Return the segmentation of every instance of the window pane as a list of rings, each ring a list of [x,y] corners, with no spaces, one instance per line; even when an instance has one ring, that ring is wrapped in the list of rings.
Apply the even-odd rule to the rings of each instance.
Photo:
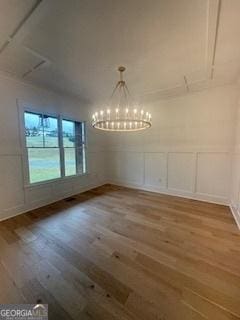
[[[77,162],[78,174],[81,174],[86,173],[86,169],[85,154],[85,148],[80,148],[78,149],[77,150]]]
[[[35,128],[39,128],[39,124],[41,123],[41,116],[42,115],[33,113],[27,112],[24,113],[25,123],[25,127],[31,129]]]
[[[81,124],[82,139],[82,143],[85,143],[85,124],[83,121]]]
[[[53,179],[58,178],[61,176],[60,169],[60,160],[59,149],[57,148],[29,148],[28,151],[29,167],[30,181],[31,183],[49,180]]]
[[[25,134],[27,135],[26,138],[27,147],[35,147],[40,148],[38,147],[43,147],[43,133],[42,131],[38,131],[32,130],[30,131],[29,131]]]
[[[36,114],[27,112],[24,113],[25,125],[25,129],[26,143],[27,147],[43,147],[43,131],[40,125],[42,120],[42,116],[40,114]]]
[[[67,120],[62,120],[62,125],[63,143],[64,147],[74,147],[75,145],[75,122]]]
[[[47,117],[45,124],[44,129],[44,135],[45,147],[57,147],[59,146],[58,133],[58,119],[53,117]],[[45,117],[46,119],[46,116],[44,116]]]
[[[83,145],[84,141],[84,124],[79,122],[76,122],[75,127],[76,125],[76,136],[77,146],[80,147]]]
[[[86,173],[87,169],[86,166],[87,168],[86,163],[86,151],[85,146],[82,150],[82,173]]]
[[[68,176],[72,175],[76,175],[76,153],[75,148],[66,148],[64,149],[65,153],[65,175]]]

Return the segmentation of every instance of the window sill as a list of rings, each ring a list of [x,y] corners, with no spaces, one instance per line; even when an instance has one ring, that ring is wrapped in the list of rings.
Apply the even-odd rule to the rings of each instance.
[[[56,179],[49,180],[40,182],[32,183],[25,184],[24,187],[25,189],[29,189],[34,188],[39,186],[50,185],[58,182],[62,182],[70,180],[78,179],[78,178],[90,175],[89,171],[88,173],[87,171],[86,173],[74,175],[65,177],[61,177]]]

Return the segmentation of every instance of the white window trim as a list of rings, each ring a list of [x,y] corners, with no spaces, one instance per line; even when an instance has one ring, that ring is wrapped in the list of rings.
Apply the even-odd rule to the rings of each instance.
[[[89,175],[88,156],[88,148],[86,128],[87,128],[86,124],[86,120],[80,120],[76,118],[62,114],[51,113],[39,108],[40,109],[29,107],[29,103],[22,103],[17,100],[17,104],[19,116],[19,130],[22,153],[23,159],[23,168],[24,188],[32,188],[43,185],[52,184],[58,182],[70,180]],[[28,149],[26,143],[25,130],[25,126],[24,113],[28,112],[47,115],[51,117],[56,117],[58,120],[60,125],[62,124],[62,120],[67,120],[77,122],[84,123],[85,133],[85,161],[86,171],[83,173],[78,173],[74,175],[66,176],[62,176],[62,168],[64,168],[63,158],[60,156],[60,163],[61,177],[44,181],[35,182],[30,184],[29,168],[28,153]],[[60,152],[61,152],[60,143],[59,145]]]

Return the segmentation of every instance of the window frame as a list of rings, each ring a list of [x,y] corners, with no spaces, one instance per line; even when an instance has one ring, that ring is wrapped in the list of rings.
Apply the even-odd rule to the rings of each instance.
[[[32,108],[28,108],[24,107],[22,110],[22,115],[20,118],[20,128],[22,128],[21,132],[23,152],[23,156],[24,186],[27,187],[32,187],[40,185],[49,184],[56,182],[63,181],[76,178],[87,175],[89,174],[88,169],[88,155],[87,148],[88,150],[86,131],[86,120],[81,120],[60,114],[52,113],[45,111]],[[75,122],[82,123],[84,130],[84,144],[83,142],[84,147],[75,147],[75,149],[85,149],[85,172],[81,173],[77,172],[75,173],[77,174],[65,176],[65,162],[64,153],[63,138],[62,134],[58,135],[60,164],[60,177],[52,179],[35,182],[30,183],[30,175],[29,164],[28,149],[27,142],[25,134],[25,112],[31,113],[39,115],[44,115],[56,118],[58,122],[58,131],[62,133],[62,119],[63,120]]]

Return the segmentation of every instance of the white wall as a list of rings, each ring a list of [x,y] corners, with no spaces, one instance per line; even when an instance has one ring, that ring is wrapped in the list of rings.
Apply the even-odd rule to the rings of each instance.
[[[143,132],[133,133],[104,133],[90,129],[89,122],[91,110],[78,100],[42,89],[11,79],[0,77],[0,220],[8,217],[77,193],[94,186],[103,184],[107,181],[118,184],[131,186],[171,194],[228,204],[231,200],[234,208],[240,208],[240,107],[236,118],[237,108],[238,90],[237,86],[227,86],[194,93],[179,97],[160,101],[147,105],[153,116],[153,124],[152,128]],[[88,121],[88,152],[89,174],[84,176],[73,178],[68,178],[57,183],[51,182],[42,185],[29,187],[25,186],[23,172],[23,152],[21,144],[17,103],[17,99],[31,108],[64,115],[69,117]],[[231,172],[232,151],[235,145],[234,164]],[[238,123],[238,129],[234,128]],[[230,186],[232,191],[230,196]]]
[[[240,95],[239,93],[235,120],[235,136],[233,152],[232,163],[232,171],[231,190],[231,208],[236,221],[240,229]]]
[[[17,81],[13,79],[1,77],[0,80],[0,220],[5,218],[54,201],[77,193],[94,186],[103,184],[105,179],[104,141],[103,134],[97,134],[88,127],[87,131],[89,174],[83,176],[72,178],[67,178],[56,183],[52,182],[36,186],[28,187],[24,184],[23,167],[23,151],[21,145],[17,100],[20,101],[20,105],[25,104],[27,107],[52,113],[65,115],[65,116],[82,120],[88,120],[87,108],[79,100],[64,96]]]
[[[153,123],[152,128],[143,132],[134,133],[110,133],[108,140],[108,180],[114,183],[125,185],[198,199],[229,204],[230,198],[231,159],[234,140],[234,127],[236,112],[238,91],[236,86],[225,86],[194,93],[179,97],[157,102],[148,106],[153,116]]]

